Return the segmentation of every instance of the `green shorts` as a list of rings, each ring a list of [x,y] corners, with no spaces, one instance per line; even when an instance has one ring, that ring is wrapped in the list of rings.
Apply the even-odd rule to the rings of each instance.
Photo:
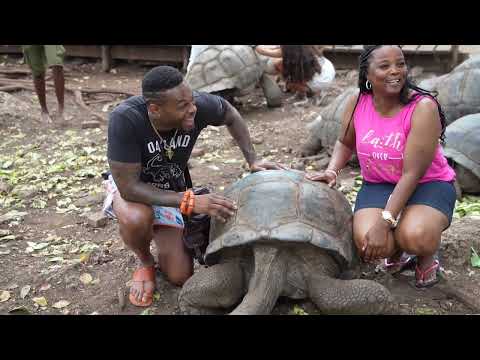
[[[23,45],[22,47],[26,63],[30,66],[33,75],[38,76],[46,72],[47,68],[53,66],[63,66],[63,61],[65,53],[65,48],[61,45]]]

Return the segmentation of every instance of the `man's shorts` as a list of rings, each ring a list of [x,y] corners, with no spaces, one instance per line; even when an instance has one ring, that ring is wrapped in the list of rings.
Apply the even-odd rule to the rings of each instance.
[[[153,224],[156,225],[167,226],[182,229],[184,228],[184,223],[183,218],[179,209],[170,207],[164,207],[153,205],[152,207],[154,214],[154,220]],[[116,218],[113,208],[113,202],[114,194],[119,191],[111,175],[109,175],[108,179],[104,181],[104,184],[106,193],[106,197],[104,202],[103,211],[108,217],[112,218]]]
[[[30,66],[33,75],[38,76],[46,72],[47,68],[54,66],[63,66],[63,61],[65,53],[65,48],[61,45],[23,45],[22,47],[26,63]]]

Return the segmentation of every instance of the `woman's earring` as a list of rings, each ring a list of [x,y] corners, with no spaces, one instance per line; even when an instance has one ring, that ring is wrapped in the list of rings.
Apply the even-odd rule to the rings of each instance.
[[[365,85],[367,90],[371,90],[372,86],[371,82],[367,79]]]

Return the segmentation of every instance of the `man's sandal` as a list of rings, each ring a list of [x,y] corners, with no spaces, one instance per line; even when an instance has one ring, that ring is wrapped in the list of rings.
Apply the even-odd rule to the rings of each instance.
[[[421,270],[417,263],[415,270],[415,277],[416,279],[415,284],[416,288],[426,288],[430,287],[434,285],[440,281],[438,274],[439,268],[440,268],[438,260],[434,260],[431,266],[424,270]]]
[[[136,270],[133,275],[133,282],[141,282],[143,283],[147,281],[151,281],[155,284],[156,279],[155,274],[155,269],[153,265],[148,267],[141,267]],[[155,285],[150,291],[146,291],[144,287],[144,294],[141,298],[145,297],[146,301],[138,301],[135,296],[131,292],[129,295],[129,299],[132,304],[139,307],[148,307],[152,304],[153,300],[153,296],[155,289]]]

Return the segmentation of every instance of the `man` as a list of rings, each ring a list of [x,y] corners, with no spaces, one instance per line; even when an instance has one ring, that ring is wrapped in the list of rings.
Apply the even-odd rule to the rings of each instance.
[[[195,213],[211,215],[225,222],[235,211],[235,204],[223,196],[212,194],[191,196],[186,190],[186,168],[189,157],[201,130],[208,125],[218,126],[226,125],[231,135],[237,142],[252,172],[268,169],[279,169],[278,165],[258,160],[251,142],[249,132],[242,118],[233,106],[220,97],[206,93],[193,92],[183,80],[182,74],[173,67],[159,66],[147,72],[142,83],[142,96],[131,97],[114,109],[110,116],[108,132],[108,157],[111,173],[107,186],[107,196],[104,209],[109,214],[118,217],[121,238],[136,255],[142,264],[134,273],[129,298],[132,304],[139,306],[150,306],[155,286],[154,259],[149,249],[152,237],[156,244],[159,268],[173,284],[181,286],[193,273],[193,263],[183,244],[183,214]]]
[[[52,68],[52,71],[56,95],[58,104],[57,119],[63,122],[64,104],[64,90],[65,84],[63,66],[63,60],[65,52],[65,48],[61,45],[23,45],[22,47],[26,63],[30,66],[32,72],[35,90],[38,97],[41,108],[41,118],[43,122],[50,123],[52,122],[46,103],[46,94],[45,75],[47,68]]]

